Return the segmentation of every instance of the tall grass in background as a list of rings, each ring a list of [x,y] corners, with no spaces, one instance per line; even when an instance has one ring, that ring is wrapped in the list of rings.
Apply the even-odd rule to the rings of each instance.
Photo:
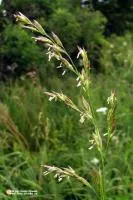
[[[44,94],[30,82],[24,81],[24,83],[20,82],[12,85],[0,85],[0,98],[2,103],[7,106],[11,117],[18,129],[25,137],[30,147],[30,151],[20,147],[19,143],[14,138],[6,126],[0,126],[0,144],[1,148],[0,153],[0,199],[19,199],[18,195],[10,197],[6,195],[6,189],[29,189],[38,191],[38,199],[55,199],[59,200],[66,199],[92,199],[91,192],[88,195],[88,189],[72,179],[64,181],[58,184],[53,176],[43,176],[43,172],[40,166],[42,163],[65,167],[70,165],[80,174],[89,181],[94,173],[94,168],[98,167],[96,163],[97,153],[95,147],[92,152],[88,150],[88,141],[93,128],[86,123],[82,124],[76,122],[79,121],[79,116],[72,111],[65,108],[62,104],[49,102]],[[120,86],[115,84],[116,79],[112,80],[106,79],[101,75],[98,79],[92,78],[93,89],[91,97],[96,108],[105,105],[106,101],[106,93],[109,93],[113,83],[120,90],[117,97],[121,103],[118,106],[119,114],[117,111],[117,135],[113,138],[113,142],[109,153],[110,159],[106,164],[106,171],[107,181],[111,189],[108,193],[109,199],[124,200],[132,199],[132,139],[132,120],[130,110],[132,103],[130,94],[124,95],[129,88],[125,86],[125,88],[120,88]],[[75,99],[78,99],[77,90],[80,88],[76,88],[76,92],[68,87],[67,86],[67,81],[72,85],[77,81],[67,78],[66,79],[61,87],[62,88],[64,84],[65,93],[70,93],[75,96]],[[101,129],[105,129],[105,117],[107,116],[99,114],[100,118],[99,125]],[[40,109],[43,114],[44,118],[41,117],[42,123],[38,123]],[[32,136],[33,130],[37,130],[37,126],[39,131]],[[109,86],[103,90],[103,85]],[[21,197],[21,199],[27,199],[30,197]],[[129,101],[127,107],[127,97]],[[40,140],[40,135],[42,139]]]
[[[48,101],[42,90],[34,86],[31,81],[18,82],[18,83],[11,85],[0,85],[1,94],[0,95],[1,102],[8,107],[8,111],[11,117],[21,134],[23,134],[28,143],[30,151],[21,147],[7,128],[1,124],[0,129],[0,144],[1,148],[0,155],[0,199],[19,199],[18,195],[10,197],[6,195],[6,189],[30,189],[38,191],[38,199],[55,199],[59,200],[66,199],[92,199],[91,192],[88,195],[88,189],[72,179],[63,181],[62,183],[58,184],[56,180],[51,176],[44,177],[40,165],[45,163],[48,164],[65,167],[71,164],[72,167],[76,169],[76,171],[88,180],[95,174],[94,168],[98,167],[94,158],[98,159],[96,150],[90,151],[88,149],[88,141],[93,128],[86,123],[82,124],[76,122],[79,121],[79,116],[72,111],[66,108],[61,104],[57,102],[53,104]],[[128,85],[121,88],[119,84],[121,83],[117,78],[111,79],[102,76],[96,77],[98,78],[92,77],[92,81],[93,89],[91,97],[96,108],[103,106],[106,102],[106,94],[109,93],[113,85],[119,90],[117,97],[119,100],[117,116],[117,135],[113,138],[113,142],[109,153],[110,159],[106,164],[106,173],[107,181],[111,189],[108,193],[109,199],[124,200],[132,199],[132,139],[132,120],[130,111],[132,104],[132,99]],[[53,81],[58,80],[59,84],[55,89],[64,87],[65,93],[69,93],[77,99],[78,99],[78,92],[79,88],[70,89],[67,85],[68,81],[70,85],[76,84],[76,80],[67,78],[60,87],[60,82],[56,77]],[[105,128],[105,117],[107,116],[99,114],[100,118],[99,123],[100,128],[104,130]],[[41,117],[41,124],[40,121],[40,110],[44,117]],[[21,199],[28,199],[29,197],[21,197]],[[104,85],[109,86],[104,88]],[[127,97],[128,99],[128,107],[127,104]],[[40,131],[34,131],[38,129]]]

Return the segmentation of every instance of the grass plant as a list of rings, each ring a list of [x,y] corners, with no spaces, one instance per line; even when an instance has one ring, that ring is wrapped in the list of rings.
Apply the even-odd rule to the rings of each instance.
[[[133,158],[132,154],[133,146],[132,133],[133,129],[132,122],[132,81],[125,78],[126,68],[117,70],[105,75],[103,74],[93,75],[91,69],[90,64],[85,49],[78,47],[78,59],[82,59],[82,69],[75,65],[63,46],[58,37],[54,34],[48,35],[38,23],[30,20],[20,13],[16,16],[21,20],[21,25],[36,32],[34,36],[35,40],[44,45],[49,59],[58,60],[51,66],[57,66],[57,71],[54,75],[41,73],[41,84],[39,77],[36,77],[37,84],[25,76],[14,82],[4,83],[0,83],[0,183],[0,199],[5,200],[29,200],[30,196],[7,195],[7,190],[32,190],[37,191],[38,195],[30,199],[61,200],[95,200],[99,199],[118,200],[129,200],[133,199],[133,172],[132,168],[133,164]],[[129,74],[133,72],[128,70]],[[117,102],[116,98],[117,93]]]
[[[62,93],[52,92],[45,92],[49,97],[49,101],[55,100],[56,101],[58,100],[64,103],[69,107],[79,113],[80,123],[84,123],[85,120],[92,124],[93,128],[91,139],[89,140],[90,144],[88,151],[96,148],[98,152],[98,160],[100,163],[98,168],[94,169],[95,173],[94,174],[95,177],[91,178],[95,181],[90,182],[83,177],[79,176],[72,167],[66,168],[59,168],[54,166],[42,165],[46,170],[44,173],[46,175],[50,173],[55,173],[55,178],[57,178],[59,182],[64,178],[74,177],[76,180],[81,182],[95,193],[98,199],[103,200],[107,199],[107,188],[108,188],[106,179],[106,175],[105,171],[106,161],[110,145],[111,140],[115,133],[116,122],[115,119],[116,101],[115,92],[112,92],[110,97],[107,99],[108,107],[101,108],[95,111],[93,107],[91,98],[90,96],[91,92],[90,85],[91,85],[90,72],[91,69],[87,53],[84,48],[78,47],[79,52],[77,58],[81,57],[83,67],[80,73],[69,55],[65,49],[62,43],[56,34],[52,33],[52,36],[46,33],[46,32],[42,27],[37,21],[31,21],[25,16],[21,13],[15,16],[17,20],[24,24],[23,27],[31,30],[42,35],[34,37],[35,41],[40,42],[46,46],[48,53],[47,51],[49,62],[53,57],[59,62],[59,66],[56,68],[62,68],[63,70],[62,75],[64,76],[67,71],[69,70],[74,73],[75,77],[77,81],[77,85],[80,89],[80,104],[75,103],[67,96]],[[107,110],[107,127],[105,132],[101,131],[98,125],[96,116],[96,112],[101,112],[106,114]]]

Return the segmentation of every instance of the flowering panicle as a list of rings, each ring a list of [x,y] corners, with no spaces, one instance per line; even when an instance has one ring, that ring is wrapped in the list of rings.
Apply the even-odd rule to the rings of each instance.
[[[107,102],[109,106],[109,110],[107,115],[108,129],[107,134],[108,136],[107,147],[109,143],[113,136],[115,132],[116,126],[116,121],[115,117],[116,105],[117,100],[115,94],[114,90],[113,92],[112,90],[110,97],[108,97]]]
[[[59,168],[54,166],[42,165],[41,166],[46,169],[46,172],[45,170],[44,175],[48,175],[50,173],[55,173],[55,174],[54,178],[58,178],[57,179],[59,182],[63,180],[63,178],[65,178],[69,179],[69,177],[72,177],[77,179],[78,181],[87,186],[91,189],[94,190],[93,188],[88,181],[85,181],[87,180],[77,174],[70,166],[67,168]]]
[[[54,178],[58,178],[57,179],[59,182],[63,180],[63,178],[69,178],[71,175],[72,177],[75,172],[71,167],[67,168],[59,168],[54,166],[42,165],[42,167],[43,167],[47,170],[42,174],[47,175],[50,173],[55,173]]]
[[[94,139],[90,139],[89,142],[90,145],[88,149],[90,150],[93,149],[93,148],[95,145],[96,144]]]
[[[78,48],[79,52],[77,56],[78,59],[80,55],[82,58],[84,69],[88,70],[89,67],[90,69],[90,62],[89,62],[86,50],[83,48],[83,49],[79,47]]]
[[[19,21],[24,24],[23,27],[27,29],[31,30],[35,32],[38,32],[42,34],[42,36],[33,37],[34,40],[38,42],[43,43],[47,49],[48,60],[51,61],[52,58],[54,58],[60,61],[61,65],[67,69],[68,69],[74,72],[74,66],[72,61],[70,57],[67,53],[63,46],[62,42],[60,40],[56,34],[52,32],[52,36],[49,36],[39,23],[35,20],[31,21],[21,13],[19,11],[18,15],[15,15],[17,21]],[[65,69],[62,74],[63,75],[65,75],[66,71]]]
[[[17,19],[15,20],[26,24],[32,25],[32,22],[24,15],[20,12],[19,11],[17,15],[15,15],[13,16]]]
[[[69,97],[68,97],[62,93],[52,92],[53,93],[47,92],[44,93],[47,94],[49,97],[50,102],[52,100],[59,100],[63,102],[68,106],[80,113],[82,112],[78,109],[78,108]]]

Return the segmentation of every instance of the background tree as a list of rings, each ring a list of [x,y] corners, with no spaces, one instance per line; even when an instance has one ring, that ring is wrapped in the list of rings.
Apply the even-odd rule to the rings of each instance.
[[[93,6],[94,10],[100,10],[108,20],[108,22],[105,33],[106,35],[110,35],[113,33],[117,33],[115,34],[122,35],[125,31],[126,30],[132,30],[133,28],[133,22],[132,24],[133,18],[133,14],[132,16],[133,8],[133,1],[131,0],[121,1],[123,0],[93,0]]]
[[[31,19],[35,18],[37,20],[45,27],[47,31],[51,30],[59,35],[68,51],[73,58],[77,54],[76,45],[83,46],[86,48],[89,53],[90,59],[93,66],[98,70],[104,69],[101,65],[100,60],[102,50],[105,46],[112,34],[120,35],[122,36],[127,30],[132,31],[133,27],[132,22],[133,18],[132,16],[133,2],[130,0],[125,1],[115,0],[88,0],[88,7],[84,8],[81,8],[81,0],[70,1],[72,0],[56,0],[52,1],[48,0],[22,0],[13,0],[11,1],[7,0],[3,0],[2,4],[0,7],[0,15],[1,37],[0,41],[1,49],[0,58],[1,62],[0,71],[8,65],[12,66],[14,62],[17,64],[18,68],[22,68],[18,71],[20,71],[32,64],[32,63],[39,68],[42,65],[46,66],[47,62],[45,58],[41,59],[39,55],[42,51],[39,47],[35,47],[31,41],[27,33],[17,28],[14,21],[14,13],[19,11],[23,13]],[[26,48],[22,48],[25,42],[28,49],[28,51],[32,51],[31,55],[38,55],[38,59],[33,56],[30,58]],[[19,36],[24,33],[24,39],[19,39]],[[19,40],[18,44],[16,46],[17,40]],[[8,41],[12,39],[12,43]],[[13,32],[10,31],[12,28]]]
[[[51,30],[59,35],[71,56],[76,55],[76,47],[77,45],[86,47],[90,53],[90,58],[94,63],[98,62],[98,57],[99,51],[104,40],[105,39],[103,34],[106,23],[106,19],[99,11],[93,12],[88,9],[82,9],[79,1],[62,0],[62,1],[57,0],[53,1],[45,0],[26,0],[22,1],[18,0],[11,0],[13,1],[4,0],[2,6],[2,10],[5,10],[7,14],[4,16],[4,20],[2,26],[4,27],[0,37],[4,38],[1,41],[1,52],[0,56],[4,66],[9,65],[10,63],[11,67],[14,61],[17,64],[18,68],[25,69],[33,63],[38,67],[42,64],[42,60],[39,56],[41,49],[34,46],[29,37],[27,33],[17,28],[14,21],[14,13],[18,12],[18,11],[22,12],[26,15],[31,19],[34,18],[37,20],[45,27],[47,31]],[[28,51],[32,51],[30,59],[29,56]],[[18,37],[23,34],[25,36],[20,38]],[[44,57],[44,66],[46,61]],[[27,45],[23,48],[24,43]],[[12,28],[13,32],[9,32]],[[34,55],[38,55],[36,59]],[[30,47],[30,42],[31,44],[31,50]],[[10,50],[13,49],[13,51]],[[4,61],[7,60],[7,62]]]

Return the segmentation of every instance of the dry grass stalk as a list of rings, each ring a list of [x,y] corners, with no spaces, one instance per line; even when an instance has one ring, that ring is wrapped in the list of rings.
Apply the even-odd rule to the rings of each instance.
[[[13,121],[9,113],[7,106],[1,103],[0,104],[0,124],[4,125],[8,130],[11,134],[12,132],[12,134],[16,140],[21,146],[21,147],[25,147],[24,146],[28,148],[28,144],[25,138],[24,137],[19,131],[17,127]]]

